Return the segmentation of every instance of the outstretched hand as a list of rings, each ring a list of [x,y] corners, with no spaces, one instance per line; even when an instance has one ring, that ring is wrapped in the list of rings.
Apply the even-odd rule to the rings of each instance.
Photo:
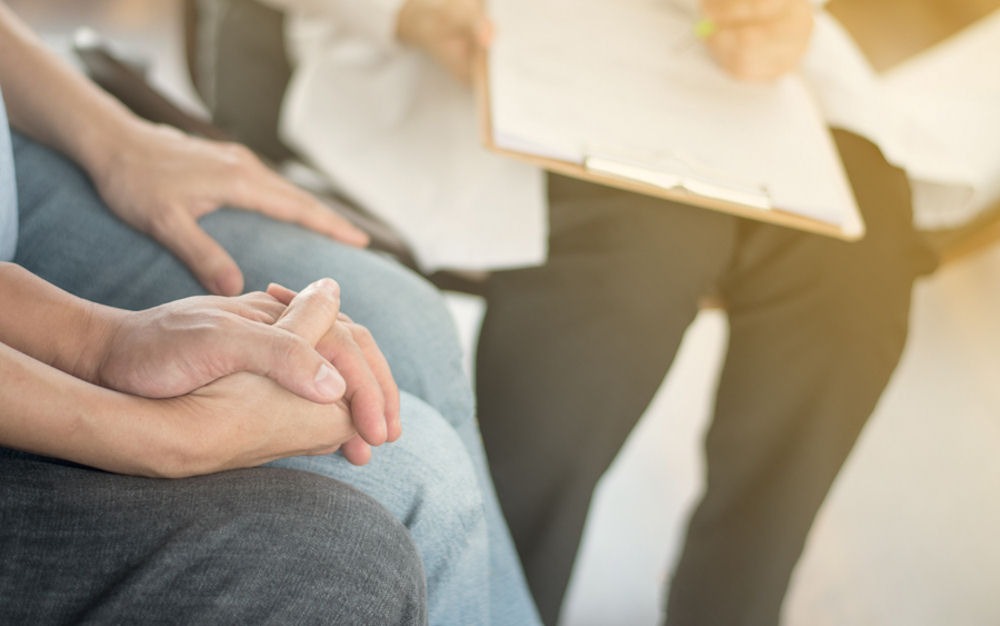
[[[101,170],[92,174],[102,197],[114,213],[137,230],[149,234],[178,257],[211,293],[230,296],[239,294],[243,288],[242,272],[228,253],[198,225],[199,218],[223,206],[228,206],[258,212],[276,219],[297,224],[352,246],[366,246],[369,240],[367,235],[313,197],[282,178],[263,164],[250,150],[240,145],[215,142],[190,136],[168,127],[142,123],[133,125],[127,137],[123,137],[115,154]]]
[[[763,81],[776,79],[794,70],[806,53],[811,36],[814,21],[812,5],[809,0],[701,0],[702,12],[714,26],[712,34],[708,36],[707,44],[710,52],[723,69],[740,80]]]

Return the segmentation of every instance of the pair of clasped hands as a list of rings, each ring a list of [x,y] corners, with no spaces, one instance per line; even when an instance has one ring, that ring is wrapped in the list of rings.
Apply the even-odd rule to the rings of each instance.
[[[711,33],[705,37],[707,47],[722,68],[737,79],[755,81],[772,80],[794,70],[806,50],[813,26],[813,9],[809,0],[700,0],[700,13],[711,26]],[[492,27],[485,13],[482,0],[408,0],[400,10],[397,23],[397,36],[401,42],[421,48],[460,80],[469,81],[474,53],[477,47],[488,47],[492,37]]]
[[[158,416],[171,416],[160,422],[169,433],[157,433],[151,440],[168,442],[162,448],[184,450],[179,463],[172,467],[166,465],[150,473],[174,476],[194,475],[260,464],[287,456],[326,454],[339,450],[353,464],[362,465],[369,461],[372,448],[400,437],[399,394],[387,363],[368,330],[341,314],[339,284],[325,277],[297,293],[274,283],[264,292],[252,292],[236,297],[200,296],[179,300],[143,311],[111,314],[105,347],[92,378],[102,385],[150,402]]]

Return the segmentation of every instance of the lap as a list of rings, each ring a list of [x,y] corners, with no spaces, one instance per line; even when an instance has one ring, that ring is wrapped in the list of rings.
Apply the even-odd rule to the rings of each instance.
[[[408,624],[407,612],[413,612],[413,624],[419,621],[423,591],[419,560],[404,528],[370,498],[338,482],[301,472],[271,469],[242,470],[188,479],[164,480],[116,475],[0,448],[0,515],[4,528],[0,541],[5,556],[0,571],[0,614],[5,622],[119,621],[124,620],[186,623],[216,623],[301,618],[304,623],[334,622],[356,623],[370,602],[387,601],[385,618]],[[353,588],[359,592],[355,598],[343,590]],[[290,585],[298,594],[286,594]]]

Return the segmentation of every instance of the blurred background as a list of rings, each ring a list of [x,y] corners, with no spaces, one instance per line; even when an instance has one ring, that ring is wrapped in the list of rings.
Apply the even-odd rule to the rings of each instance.
[[[1000,624],[1000,539],[1000,311],[1000,241],[949,263],[917,286],[913,311],[911,338],[898,371],[818,518],[786,603],[784,623],[790,626],[987,626]],[[723,313],[704,310],[686,336],[684,346],[654,402],[601,485],[596,496],[564,612],[563,626],[650,625],[658,622],[662,595],[688,510],[701,487],[700,438],[707,424],[716,376],[727,331]],[[183,52],[180,3],[161,0],[14,0],[7,3],[64,54],[74,27],[88,24],[132,54],[152,61],[151,80],[164,92],[194,111],[201,108],[189,84]],[[876,68],[882,71],[1000,8],[999,0],[832,0],[830,10],[846,24]],[[483,305],[471,296],[448,295],[466,349],[472,351]],[[985,78],[1000,78],[996,59],[982,59]]]

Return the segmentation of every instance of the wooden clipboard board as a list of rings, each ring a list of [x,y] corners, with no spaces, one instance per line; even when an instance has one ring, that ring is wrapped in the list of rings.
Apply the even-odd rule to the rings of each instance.
[[[490,151],[531,164],[551,172],[578,179],[707,209],[731,214],[736,216],[779,225],[847,241],[860,240],[864,234],[864,228],[858,234],[846,232],[837,225],[777,208],[763,208],[698,194],[681,187],[667,187],[648,183],[628,177],[612,175],[602,171],[595,171],[582,164],[550,158],[527,152],[515,151],[496,145],[492,118],[489,79],[489,62],[487,50],[479,50],[473,70],[473,81],[479,117],[482,142]]]

